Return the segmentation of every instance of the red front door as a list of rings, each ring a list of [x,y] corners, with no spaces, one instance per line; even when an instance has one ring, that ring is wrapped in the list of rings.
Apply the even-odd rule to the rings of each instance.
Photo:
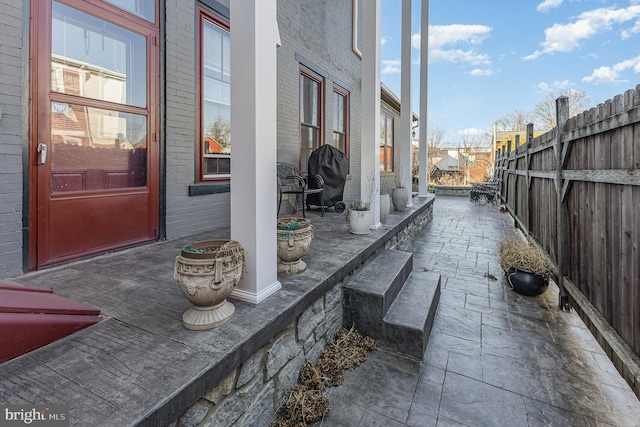
[[[33,0],[32,5],[32,104],[30,159],[30,268],[36,268],[155,239],[158,235],[159,212],[158,85],[158,66],[157,25],[134,14],[126,13],[113,6],[97,1],[92,2],[68,0]]]

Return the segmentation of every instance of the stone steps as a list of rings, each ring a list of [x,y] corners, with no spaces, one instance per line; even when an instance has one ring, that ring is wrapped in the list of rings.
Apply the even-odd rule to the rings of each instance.
[[[349,328],[353,325],[361,334],[369,336],[377,340],[380,347],[421,359],[426,348],[440,296],[440,275],[421,271],[413,271],[412,253],[393,250],[383,250],[375,256],[344,285],[343,323],[345,328]]]

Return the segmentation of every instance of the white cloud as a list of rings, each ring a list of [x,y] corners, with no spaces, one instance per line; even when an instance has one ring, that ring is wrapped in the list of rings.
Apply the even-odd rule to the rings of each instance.
[[[388,36],[382,36],[380,40],[380,45],[383,46],[388,42],[392,40],[392,38]]]
[[[630,29],[624,30],[621,32],[621,36],[622,40],[627,39],[635,34],[636,34],[640,33],[640,21],[636,21],[634,26]]]
[[[421,45],[421,34],[413,34],[411,38],[411,43],[412,47],[416,49],[420,49]]]
[[[621,73],[631,68],[635,74],[640,73],[640,56],[623,61],[612,66],[602,66],[594,70],[590,76],[587,76],[582,79],[583,82],[598,84],[615,84],[628,82],[626,80],[621,78]]]
[[[487,54],[479,54],[472,50],[461,50],[457,49],[453,50],[446,50],[434,49],[429,52],[429,60],[448,62],[462,62],[469,63],[473,65],[484,64],[489,64],[492,62]]]
[[[395,60],[383,60],[381,61],[382,65],[381,74],[389,74],[400,73],[401,71],[401,61],[397,59]]]
[[[486,69],[476,68],[469,72],[470,75],[475,76],[490,76],[496,73],[492,70],[490,69]]]
[[[581,13],[575,22],[564,24],[555,24],[551,27],[545,30],[545,41],[541,43],[541,49],[536,51],[529,55],[524,57],[525,60],[532,60],[537,58],[544,54],[559,52],[569,52],[579,47],[581,40],[589,38],[600,32],[609,31],[614,24],[620,24],[640,17],[640,4],[638,5],[632,5],[626,8],[614,9],[613,7],[596,9]]]
[[[490,36],[492,28],[484,25],[468,25],[454,24],[452,25],[435,25],[429,27],[429,57],[430,61],[459,62],[469,63],[474,65],[491,63],[490,57],[487,54],[479,53],[475,47],[483,43],[486,38]],[[412,46],[415,48],[420,48],[421,40],[421,34],[416,34],[412,36]]]
[[[536,87],[542,91],[545,92],[552,92],[553,90],[549,84],[545,82],[541,82],[534,86]]]
[[[437,49],[447,46],[453,46],[462,43],[466,44],[479,45],[490,35],[492,28],[488,26],[480,25],[471,25],[454,24],[450,25],[437,25],[429,26],[429,47]]]
[[[551,9],[560,7],[560,6],[563,2],[563,0],[545,0],[538,4],[538,5],[536,9],[541,12],[545,12]]]
[[[457,134],[460,135],[465,136],[469,136],[484,135],[485,132],[486,134],[486,130],[478,128],[468,128],[461,130],[457,131]]]
[[[560,90],[562,90],[567,89],[570,85],[571,87],[571,82],[568,80],[564,80],[562,81],[554,81],[553,84],[554,87]]]
[[[541,91],[547,93],[551,92],[564,91],[574,84],[568,80],[564,80],[562,81],[555,81],[551,83],[545,82],[541,82],[537,83],[534,87],[535,87]]]

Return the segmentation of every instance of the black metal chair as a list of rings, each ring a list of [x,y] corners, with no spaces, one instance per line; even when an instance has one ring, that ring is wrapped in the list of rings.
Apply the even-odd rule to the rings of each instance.
[[[319,194],[320,200],[321,216],[324,216],[325,209],[323,196],[324,188],[324,180],[319,174],[315,174],[307,178],[315,180],[313,188],[309,188],[308,184],[295,166],[291,164],[283,162],[277,162],[278,191],[279,193],[278,212],[278,216],[280,211],[283,194],[295,194],[295,200],[293,208],[293,213],[297,211],[298,197],[301,198],[303,218],[304,216],[306,219],[305,210],[307,203],[306,197],[310,194]]]

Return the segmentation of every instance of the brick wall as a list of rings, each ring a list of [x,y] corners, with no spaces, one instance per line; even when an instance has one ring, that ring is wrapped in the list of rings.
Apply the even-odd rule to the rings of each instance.
[[[22,22],[23,6],[22,2],[13,0],[0,0],[0,6],[3,16],[0,28],[0,72],[2,76],[2,83],[0,87],[0,106],[1,110],[0,125],[0,279],[22,274],[22,234],[23,172],[22,161],[24,138],[23,122],[22,117],[24,97],[23,84],[25,60],[24,56],[28,53],[23,51],[23,43]]]
[[[206,230],[230,226],[230,193],[189,196],[189,186],[196,182],[197,141],[198,113],[196,56],[197,42],[197,16],[195,3],[178,0],[166,0],[165,91],[166,107],[164,120],[166,125],[164,140],[166,147],[166,229],[168,238],[173,238]],[[222,3],[228,7],[228,1]]]
[[[311,63],[312,70],[324,76],[323,143],[330,143],[332,139],[333,121],[333,87],[335,83],[349,90],[349,117],[350,175],[354,178],[346,183],[344,194],[344,200],[359,199],[361,102],[360,80],[361,60],[352,50],[351,39],[352,15],[351,2],[340,0],[282,0],[277,2],[278,22],[282,45],[278,50],[278,160],[297,164],[299,145],[299,107],[298,93],[300,61],[295,58],[301,57]]]

